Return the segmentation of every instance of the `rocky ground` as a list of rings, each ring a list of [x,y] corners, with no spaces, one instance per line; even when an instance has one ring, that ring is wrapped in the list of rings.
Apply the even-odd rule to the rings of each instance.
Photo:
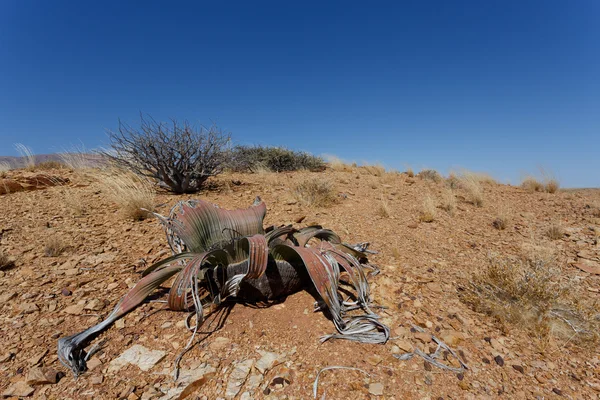
[[[369,241],[378,254],[371,258],[382,270],[371,282],[375,303],[385,307],[380,314],[392,330],[392,339],[385,345],[367,345],[340,340],[320,343],[320,336],[334,332],[334,326],[321,312],[312,312],[314,299],[303,291],[267,308],[236,304],[213,314],[203,327],[207,334],[198,335],[195,346],[182,358],[180,379],[172,380],[174,360],[190,339],[182,314],[165,310],[160,294],[123,318],[95,340],[105,342],[88,363],[89,371],[75,380],[56,358],[56,340],[99,322],[138,279],[145,266],[170,254],[162,229],[156,220],[128,221],[94,181],[64,170],[43,172],[61,178],[59,185],[0,195],[0,250],[15,261],[0,271],[0,391],[4,396],[56,399],[217,399],[313,399],[313,384],[319,371],[330,366],[352,367],[360,370],[330,369],[319,374],[318,399],[370,399],[548,398],[600,399],[600,357],[597,345],[552,335],[537,337],[520,326],[502,326],[489,316],[474,311],[459,298],[459,289],[467,284],[475,270],[487,264],[489,252],[513,256],[532,243],[550,248],[560,254],[560,269],[575,295],[585,303],[598,302],[600,294],[599,190],[568,190],[553,194],[527,191],[507,185],[483,183],[483,207],[472,205],[463,189],[456,189],[457,207],[453,215],[439,208],[432,223],[420,222],[420,209],[426,195],[440,201],[447,184],[396,173],[379,173],[351,167],[347,171],[303,172],[284,174],[225,174],[213,180],[208,190],[196,196],[226,208],[248,207],[258,194],[268,204],[267,224],[282,224],[302,220],[300,226],[316,223],[337,231],[347,243]],[[328,207],[306,207],[293,198],[292,188],[299,182],[314,178],[329,180],[340,200]],[[396,357],[418,348],[428,353],[436,349],[431,334],[453,348],[469,369],[459,374],[433,366],[418,356],[403,360]],[[164,214],[179,200],[195,196],[176,196],[162,193],[157,196],[158,211]],[[34,172],[10,171],[3,177],[18,182],[31,178]],[[505,230],[492,226],[500,211],[511,215]],[[555,223],[565,229],[560,238],[552,240],[544,233]],[[64,244],[58,255],[48,256],[47,245]],[[451,357],[447,365],[459,366]]]

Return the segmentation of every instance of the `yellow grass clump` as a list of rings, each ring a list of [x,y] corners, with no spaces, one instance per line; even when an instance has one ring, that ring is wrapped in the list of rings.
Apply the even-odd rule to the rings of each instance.
[[[467,285],[459,291],[461,299],[475,310],[489,315],[499,322],[506,333],[512,326],[522,328],[538,338],[544,338],[552,334],[567,340],[598,341],[600,321],[596,316],[597,312],[593,306],[581,304],[568,282],[562,279],[564,274],[559,266],[555,253],[551,249],[534,246],[529,254],[516,257],[502,257],[498,255],[490,255],[487,264],[478,270],[471,276]]]
[[[472,204],[478,207],[482,207],[484,202],[483,189],[480,178],[476,175],[469,173],[464,173],[459,176],[459,186],[465,190],[466,194],[466,200]]]
[[[125,218],[131,219],[137,221],[145,219],[149,216],[149,212],[154,211],[155,197],[154,184],[147,179],[125,171],[113,169],[99,172],[96,177],[102,189],[109,197],[113,201],[118,205]]]
[[[297,201],[306,206],[321,207],[330,205],[336,201],[336,195],[331,182],[317,178],[310,178],[296,185],[293,191],[293,194]]]
[[[500,207],[498,211],[495,219],[493,220],[492,225],[495,228],[499,230],[505,230],[509,224],[511,219],[511,217],[510,213],[506,207]]]
[[[454,215],[457,206],[456,205],[456,198],[454,193],[451,189],[447,189],[443,192],[440,207],[441,208],[446,211],[450,216]]]
[[[60,236],[50,236],[46,241],[44,251],[44,255],[48,257],[57,257],[61,255],[68,247],[64,242]]]
[[[420,211],[419,220],[423,222],[429,223],[434,221],[436,217],[437,213],[435,204],[433,199],[428,195],[424,200]]]
[[[386,199],[382,196],[381,201],[378,206],[376,210],[376,214],[381,217],[384,218],[389,218],[391,215],[391,211],[389,207],[389,205]]]
[[[546,236],[552,240],[556,240],[561,239],[564,235],[564,230],[562,226],[558,223],[553,223],[546,231]]]

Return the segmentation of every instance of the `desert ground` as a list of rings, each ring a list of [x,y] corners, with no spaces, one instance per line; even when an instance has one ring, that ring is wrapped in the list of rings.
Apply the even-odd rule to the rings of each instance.
[[[210,180],[206,190],[194,195],[173,195],[159,190],[153,202],[158,213],[165,214],[181,199],[199,198],[228,209],[248,207],[258,195],[268,204],[266,224],[322,225],[337,232],[346,243],[369,242],[376,253],[369,260],[380,268],[380,274],[370,279],[373,299],[384,322],[391,328],[391,339],[384,345],[362,344],[344,340],[319,341],[321,336],[335,332],[334,324],[321,312],[313,312],[314,297],[303,291],[268,306],[234,304],[216,311],[205,323],[192,348],[182,359],[179,380],[173,380],[173,363],[192,335],[183,325],[186,314],[165,310],[164,293],[158,293],[94,340],[102,346],[88,361],[88,371],[76,379],[56,358],[57,340],[100,322],[137,281],[145,267],[171,254],[162,227],[155,218],[132,221],[91,173],[60,169],[41,171],[12,170],[4,173],[0,182],[0,248],[5,258],[0,274],[0,393],[9,398],[62,399],[311,399],[317,373],[330,365],[357,368],[324,370],[319,376],[318,399],[554,399],[600,399],[600,355],[598,341],[600,282],[600,189],[562,190],[551,193],[497,183],[488,177],[474,176],[470,184],[367,167],[339,166],[321,172],[265,173],[225,173]],[[469,369],[459,374],[439,367],[418,356],[400,359],[417,348],[429,354],[437,349],[432,334],[453,349]],[[298,184],[313,180],[327,183],[334,195],[329,204],[309,205],[294,192]],[[489,271],[494,262],[502,264],[522,284],[516,292],[495,297],[477,288],[488,283],[493,290],[506,282]],[[550,272],[542,276],[516,273],[505,264],[523,262],[541,259]],[[460,366],[446,351],[439,360],[450,367]],[[569,312],[559,314],[555,302]],[[123,357],[138,352],[132,361]],[[538,306],[536,300],[554,307]]]

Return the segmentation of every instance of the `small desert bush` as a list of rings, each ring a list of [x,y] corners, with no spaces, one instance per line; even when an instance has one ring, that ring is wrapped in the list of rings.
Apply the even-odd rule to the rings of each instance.
[[[274,172],[282,172],[302,170],[320,171],[325,168],[325,161],[320,157],[315,156],[306,152],[292,150],[281,147],[251,146],[236,146],[230,152],[228,164],[229,169],[236,172],[257,172],[258,169],[265,169]]]
[[[462,169],[458,174],[458,175],[463,177],[467,177],[471,180],[472,180],[476,181],[480,183],[493,184],[497,184],[497,182],[490,174],[483,172],[479,172],[471,171],[466,169]]]
[[[294,188],[293,194],[297,201],[307,206],[322,207],[327,206],[335,202],[336,198],[334,190],[331,183],[328,181],[315,178],[311,178],[300,183]]]
[[[576,335],[581,339],[598,339],[599,315],[593,306],[581,304],[567,283],[562,280],[563,274],[558,264],[557,258],[551,250],[537,247],[535,252],[518,257],[503,257],[496,255],[489,255],[487,265],[476,271],[469,281],[467,287],[460,288],[459,292],[461,299],[475,310],[492,316],[507,332],[511,325],[525,329],[535,336],[542,337],[553,334],[569,339]]]
[[[64,242],[61,237],[57,236],[50,236],[46,241],[44,251],[44,255],[48,257],[57,257],[64,253],[64,252],[68,247]]]
[[[443,192],[440,207],[441,208],[446,211],[449,215],[454,215],[456,208],[456,199],[455,195],[453,191],[449,189],[448,189]]]
[[[125,217],[136,221],[143,220],[149,215],[148,212],[154,210],[155,192],[153,183],[147,179],[125,171],[119,170],[110,170],[98,174],[97,178],[104,192],[106,192],[110,199],[116,203]]]
[[[442,181],[442,177],[437,171],[430,169],[420,171],[417,175],[417,177],[418,177],[425,180],[430,180],[437,183]]]
[[[564,235],[564,231],[563,227],[559,224],[557,223],[553,223],[546,231],[546,236],[552,240],[556,240],[561,239]]]
[[[458,189],[460,186],[460,180],[456,174],[452,172],[451,172],[446,180],[447,185],[451,190]]]
[[[415,175],[414,170],[410,167],[408,167],[405,172],[408,177],[413,178]]]
[[[535,192],[540,192],[555,193],[559,190],[560,186],[559,182],[553,175],[548,173],[540,168],[542,179],[540,180],[532,176],[527,176],[522,180],[521,185],[522,188],[532,193]]]
[[[419,220],[423,222],[429,223],[434,221],[436,217],[437,213],[435,204],[433,199],[428,195],[424,200],[420,211]]]

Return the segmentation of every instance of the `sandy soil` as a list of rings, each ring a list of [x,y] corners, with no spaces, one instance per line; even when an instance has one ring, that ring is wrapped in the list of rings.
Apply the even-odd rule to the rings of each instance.
[[[488,316],[473,311],[458,297],[473,271],[487,263],[488,253],[519,255],[524,245],[535,243],[554,248],[559,254],[565,279],[574,282],[573,291],[585,302],[599,301],[600,275],[590,274],[570,264],[583,254],[590,265],[600,265],[599,219],[594,212],[600,203],[600,190],[559,191],[557,194],[529,193],[520,188],[484,182],[484,203],[481,208],[466,202],[466,194],[457,188],[457,208],[453,216],[439,208],[432,224],[418,221],[424,197],[441,199],[446,184],[393,173],[375,176],[358,168],[344,173],[225,174],[213,180],[210,189],[196,196],[157,195],[158,211],[164,214],[179,200],[198,197],[227,208],[248,207],[259,194],[268,205],[266,224],[292,223],[305,216],[300,226],[317,223],[336,231],[348,243],[371,241],[371,248],[379,253],[370,259],[382,269],[371,282],[375,303],[388,307],[380,312],[394,336],[386,345],[365,345],[337,339],[320,344],[320,336],[334,332],[334,326],[322,313],[312,313],[314,298],[302,291],[270,307],[234,305],[223,316],[222,327],[209,335],[200,335],[195,346],[181,361],[193,377],[183,381],[172,381],[173,362],[190,337],[183,323],[185,314],[167,311],[163,302],[147,302],[97,338],[107,341],[90,362],[90,370],[76,380],[56,359],[57,339],[98,323],[139,278],[144,266],[170,254],[161,225],[154,219],[136,222],[126,220],[95,183],[72,172],[52,171],[47,173],[70,179],[57,186],[0,195],[0,249],[15,260],[15,266],[0,272],[0,393],[48,399],[179,398],[181,391],[206,371],[208,377],[188,398],[226,398],[227,387],[241,381],[236,398],[310,399],[317,372],[327,366],[357,367],[367,373],[353,370],[329,370],[320,374],[318,397],[327,399],[600,398],[600,356],[597,348],[557,337],[534,338],[519,326],[505,329]],[[418,357],[403,361],[393,357],[416,346],[427,350],[435,345],[412,326],[445,338],[470,368],[460,375],[430,365]],[[340,200],[329,208],[307,208],[294,199],[292,188],[300,181],[316,178],[330,180]],[[145,372],[134,364],[115,369],[110,363],[135,344],[167,355]],[[67,374],[54,384],[25,384],[35,372]],[[59,257],[44,255],[47,241],[57,238],[69,247]],[[500,209],[510,211],[508,229],[498,230],[491,226]],[[551,224],[560,223],[567,233],[559,240],[550,240],[544,233]],[[276,353],[277,361],[261,372],[254,364],[267,353]],[[32,173],[9,171],[7,178],[20,179]],[[385,202],[390,212],[387,218],[378,209]]]

